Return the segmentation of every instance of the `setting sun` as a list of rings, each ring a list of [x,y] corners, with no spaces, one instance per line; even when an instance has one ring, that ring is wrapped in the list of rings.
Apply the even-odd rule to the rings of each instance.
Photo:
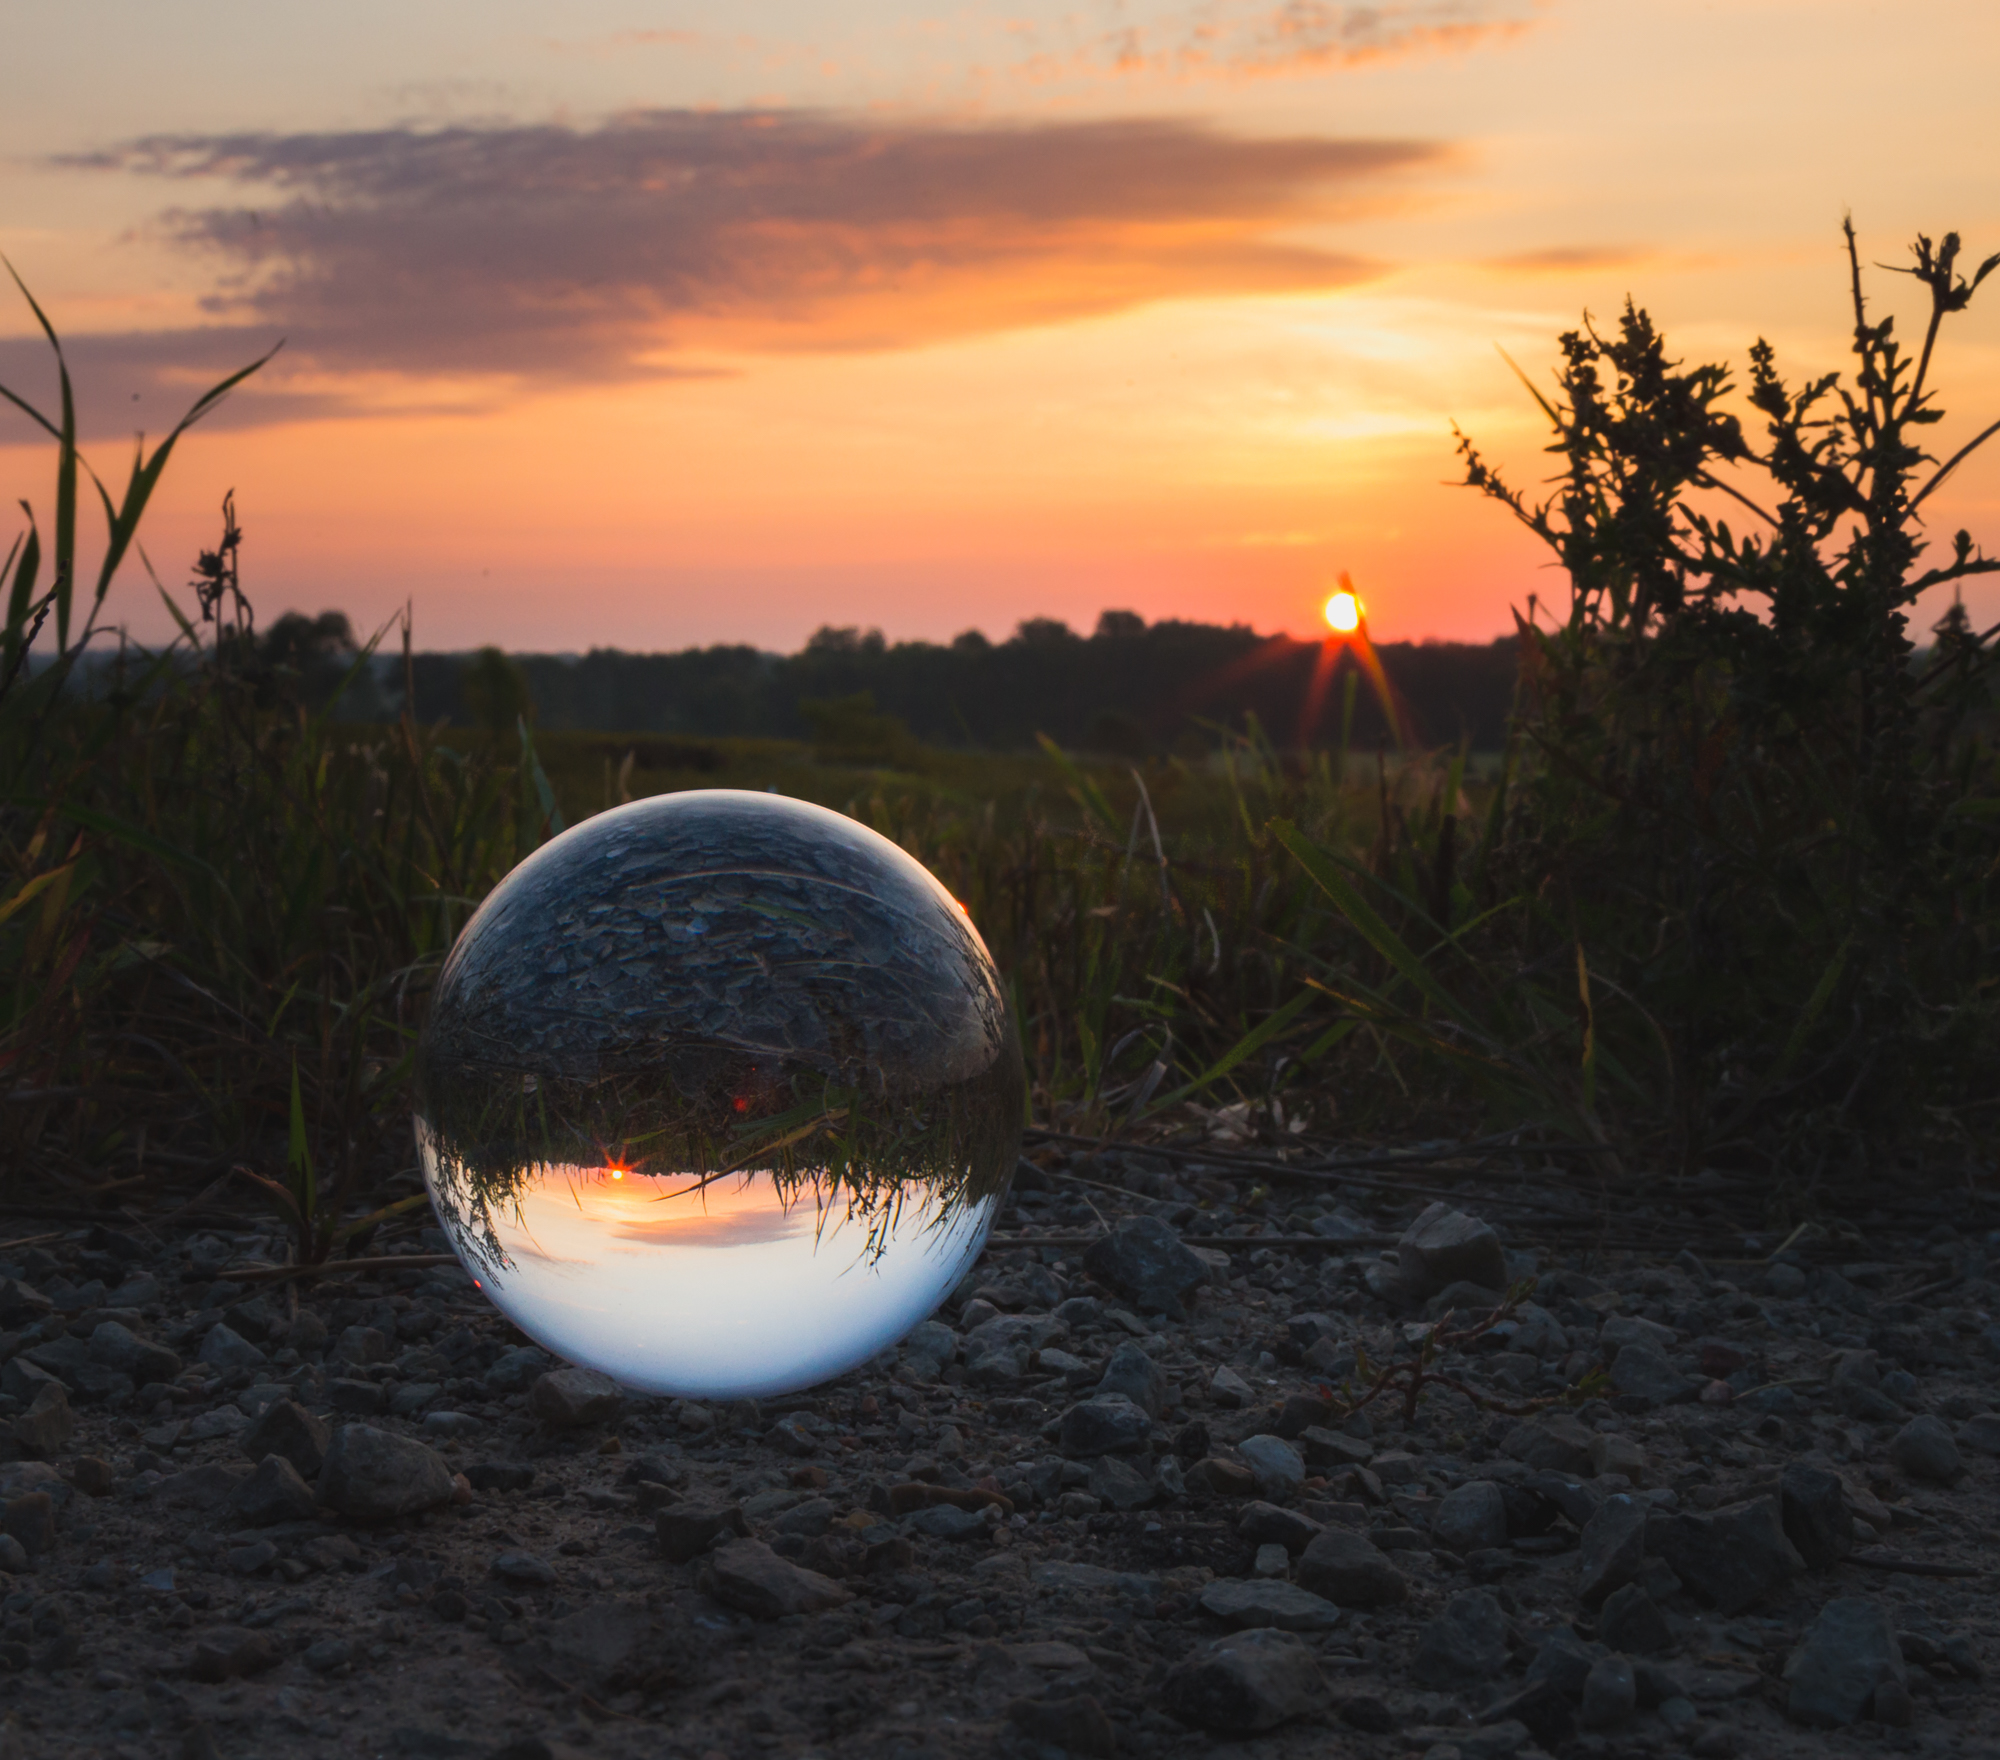
[[[1338,634],[1352,634],[1360,627],[1361,609],[1357,596],[1352,591],[1342,590],[1334,593],[1325,603],[1324,614],[1327,624]]]

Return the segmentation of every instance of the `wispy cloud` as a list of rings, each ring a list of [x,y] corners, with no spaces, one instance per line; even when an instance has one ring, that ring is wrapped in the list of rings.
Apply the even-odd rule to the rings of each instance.
[[[100,339],[96,349],[133,374],[156,362],[219,367],[282,332],[298,397],[313,374],[512,384],[598,382],[687,372],[727,351],[882,349],[1107,312],[1179,296],[1339,287],[1376,271],[1361,259],[1298,241],[1299,229],[1381,201],[1447,151],[1427,141],[1242,138],[1182,120],[983,126],[904,124],[816,113],[648,111],[581,128],[549,124],[151,137],[62,162],[235,195],[231,201],[172,207],[158,221],[167,236],[216,264],[211,329]]]
[[[1519,276],[1567,276],[1636,266],[1651,259],[1654,253],[1643,248],[1618,245],[1549,247],[1485,260],[1479,266],[1491,272]]]
[[[1017,74],[1047,80],[1091,76],[1172,81],[1252,80],[1314,73],[1372,62],[1461,51],[1515,39],[1533,28],[1540,8],[1534,0],[1412,0],[1399,4],[1338,4],[1321,0],[1208,0],[1194,9],[1135,16],[1120,6],[1116,20],[1096,28],[1085,25],[1076,41],[1061,42],[1054,33],[1036,26],[1023,32],[1035,51],[1015,65]]]

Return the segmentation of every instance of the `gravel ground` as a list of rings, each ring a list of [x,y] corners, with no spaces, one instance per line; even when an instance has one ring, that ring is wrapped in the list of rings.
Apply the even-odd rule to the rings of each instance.
[[[1555,1175],[1398,1192],[1394,1180],[1249,1189],[1243,1168],[1043,1149],[1021,1176],[998,1243],[943,1311],[870,1369],[790,1399],[716,1407],[630,1397],[527,1346],[454,1266],[415,1266],[296,1285],[255,1280],[275,1241],[229,1230],[16,1224],[0,1254],[0,1756],[845,1756],[1368,1755],[1474,1760],[1579,1755],[2000,1754],[2000,1724],[1981,1679],[1995,1648],[1991,1580],[2000,1438],[1987,1240],[1944,1217],[1864,1217],[1859,1243],[1726,1255],[1569,1248],[1584,1188]],[[1392,1395],[1349,1417],[1324,1389],[1413,1356],[1444,1311],[1467,1342],[1441,1350],[1413,1420]],[[1480,1332],[1503,1283],[1532,1292]]]

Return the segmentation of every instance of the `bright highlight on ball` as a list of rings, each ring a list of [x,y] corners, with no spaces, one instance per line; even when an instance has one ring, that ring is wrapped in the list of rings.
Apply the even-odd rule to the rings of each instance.
[[[1351,591],[1343,590],[1334,593],[1325,603],[1324,614],[1328,625],[1338,634],[1352,634],[1360,627],[1361,609],[1357,596]]]

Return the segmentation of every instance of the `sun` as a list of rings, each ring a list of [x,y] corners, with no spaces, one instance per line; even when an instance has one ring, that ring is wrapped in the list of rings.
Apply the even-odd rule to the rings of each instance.
[[[1325,603],[1324,616],[1331,629],[1340,634],[1353,634],[1360,626],[1362,613],[1359,600],[1353,592],[1345,589],[1334,593]]]

